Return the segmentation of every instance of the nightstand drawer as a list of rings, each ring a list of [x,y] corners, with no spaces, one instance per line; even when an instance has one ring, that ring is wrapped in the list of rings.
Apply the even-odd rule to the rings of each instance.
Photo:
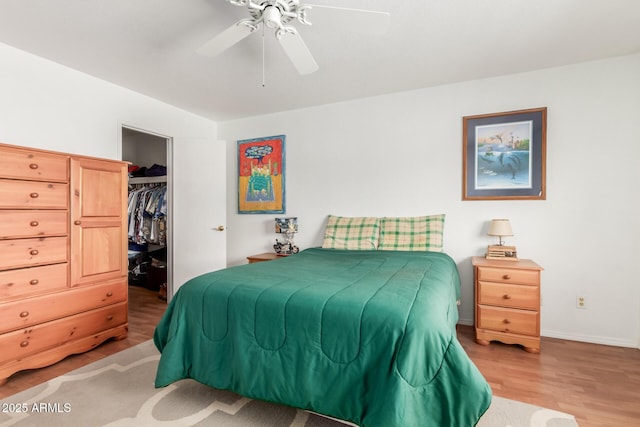
[[[477,328],[520,334],[535,336],[539,335],[538,327],[539,321],[539,311],[520,310],[478,305],[479,315]]]
[[[490,305],[525,309],[538,310],[539,306],[539,290],[538,286],[488,282],[478,281],[478,304]]]
[[[478,267],[477,271],[478,275],[477,280],[486,281],[508,283],[519,283],[535,285],[539,284],[539,271],[537,270],[506,268]]]

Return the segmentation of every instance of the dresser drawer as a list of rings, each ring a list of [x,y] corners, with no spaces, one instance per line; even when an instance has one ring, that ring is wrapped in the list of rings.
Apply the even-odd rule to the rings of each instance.
[[[68,183],[35,182],[0,179],[0,208],[19,209],[23,208],[28,209],[68,209],[69,191]]]
[[[478,267],[477,272],[477,280],[486,281],[508,283],[519,283],[535,285],[539,283],[539,271],[537,270],[506,268]]]
[[[13,301],[0,305],[0,333],[7,332],[90,310],[94,308],[110,305],[127,299],[127,279],[123,278],[106,284],[70,289],[66,291],[44,295],[23,300]]]
[[[22,179],[44,181],[53,181],[64,182],[68,181],[69,171],[69,161],[67,157],[63,156],[59,156],[27,150],[15,149],[7,147],[0,147],[0,177],[14,179]]]
[[[536,310],[539,308],[539,290],[538,286],[530,285],[521,285],[505,283],[486,282],[478,281],[478,304],[490,305]]]
[[[46,238],[7,240],[0,240],[0,270],[48,264],[67,262],[68,241],[68,237],[48,237]]]
[[[0,239],[48,236],[59,236],[68,234],[68,227],[69,219],[67,210],[0,210]]]
[[[0,336],[0,347],[3,351],[0,357],[0,364],[17,360],[42,351],[59,346],[71,341],[81,339],[102,331],[125,324],[127,320],[127,303],[125,302],[98,309],[46,323],[8,333]]]
[[[478,305],[477,308],[479,312],[477,328],[505,332],[535,336],[539,336],[538,324],[539,326],[539,311],[534,311],[522,310],[488,306]]]
[[[65,263],[51,265],[11,270],[4,271],[0,271],[0,302],[14,299],[23,298],[45,293],[67,289],[68,285],[68,264]]]

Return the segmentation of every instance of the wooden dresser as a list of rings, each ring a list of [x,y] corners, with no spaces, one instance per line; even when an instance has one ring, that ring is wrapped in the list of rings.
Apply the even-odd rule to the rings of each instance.
[[[8,377],[17,371],[50,365],[69,355],[90,350],[109,338],[121,339],[127,337],[127,241],[126,236],[127,214],[127,163],[0,144],[0,350],[0,385],[5,383]]]
[[[509,344],[521,344],[526,351],[533,353],[539,353],[540,349],[540,273],[542,269],[539,265],[530,260],[508,261],[489,260],[483,257],[472,257],[472,263],[474,267],[475,285],[475,325],[476,343],[483,345],[487,345],[493,340]]]

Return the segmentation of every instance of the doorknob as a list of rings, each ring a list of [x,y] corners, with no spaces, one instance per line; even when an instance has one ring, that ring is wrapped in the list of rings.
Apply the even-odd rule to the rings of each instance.
[[[224,231],[225,229],[226,228],[222,225],[220,225],[214,230],[219,231]]]

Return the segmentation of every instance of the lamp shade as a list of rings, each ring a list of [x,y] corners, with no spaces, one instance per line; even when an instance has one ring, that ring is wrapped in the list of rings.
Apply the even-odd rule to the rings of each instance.
[[[298,226],[297,217],[290,217],[288,218],[275,218],[275,233],[298,233]]]
[[[493,219],[489,227],[487,234],[491,236],[513,236],[513,232],[510,223],[509,219]]]

